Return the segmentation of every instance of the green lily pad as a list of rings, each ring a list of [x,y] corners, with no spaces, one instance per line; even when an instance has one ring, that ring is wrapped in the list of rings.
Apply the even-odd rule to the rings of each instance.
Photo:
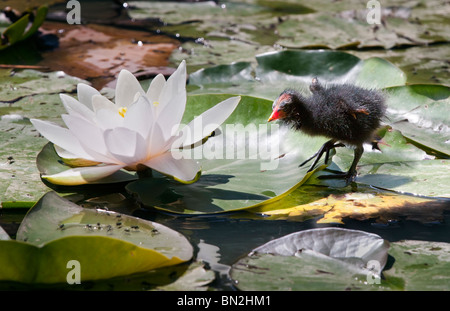
[[[436,160],[414,161],[369,164],[361,166],[359,171],[362,176],[357,178],[357,182],[375,186],[384,189],[392,190],[403,193],[407,193],[432,197],[450,198],[450,191],[448,183],[448,177],[450,173],[450,160],[437,159]]]
[[[77,84],[84,81],[61,72],[44,73],[33,70],[13,71],[0,69],[0,177],[3,181],[0,186],[0,201],[3,207],[14,205],[28,207],[36,202],[43,194],[50,190],[41,180],[36,165],[36,156],[48,141],[41,137],[30,122],[29,118],[37,118],[62,124],[61,115],[66,112],[59,97],[59,93],[70,93],[76,90]]]
[[[450,173],[449,160],[443,159],[434,159],[428,155],[425,151],[412,144],[397,130],[390,130],[381,135],[384,142],[388,145],[380,145],[381,152],[376,150],[366,150],[358,165],[358,175],[355,181],[359,184],[363,184],[387,190],[394,191],[404,194],[409,194],[425,196],[436,198],[448,198],[450,194],[447,180]],[[340,148],[333,157],[333,163],[328,167],[333,170],[344,171],[348,169],[353,158],[353,151],[346,148]],[[319,179],[320,176],[333,174],[333,172],[324,170],[312,176],[308,181],[309,184],[322,185],[334,187],[345,187],[345,182],[342,180],[328,179]]]
[[[226,64],[232,61],[247,61],[250,55],[267,51],[274,51],[281,48],[320,48],[335,49],[376,48],[389,49],[393,47],[414,46],[426,46],[432,43],[449,42],[449,32],[445,9],[439,1],[415,2],[399,2],[394,9],[390,6],[381,5],[380,9],[381,23],[372,25],[367,22],[368,11],[366,2],[356,1],[334,2],[324,1],[316,2],[312,5],[289,1],[276,1],[247,0],[243,1],[228,1],[224,3],[201,2],[197,3],[184,3],[161,1],[131,1],[129,15],[136,20],[157,17],[161,18],[162,24],[155,26],[155,30],[184,39],[181,49],[174,51],[172,58],[176,64],[182,59],[189,57],[192,68]]]
[[[450,247],[448,243],[407,240],[389,243],[375,235],[359,231],[335,228],[308,230],[291,234],[272,241],[255,249],[249,254],[232,265],[231,276],[239,290],[317,290],[321,291],[334,290],[342,291],[355,290],[361,291],[414,290],[448,290],[450,286],[450,279],[448,275],[450,260]],[[375,274],[369,273],[370,269],[364,271],[364,267],[369,268],[376,271],[382,269],[380,278]],[[349,233],[358,237],[357,243]],[[384,266],[383,258],[388,260]]]
[[[393,264],[390,268],[383,271],[384,278],[380,285],[382,289],[392,288],[397,290],[416,291],[446,291],[450,289],[450,277],[448,273],[450,266],[450,243],[427,241],[404,240],[398,242],[392,243],[389,253],[395,260]]]
[[[324,82],[343,83],[355,83],[361,86],[371,88],[383,88],[401,85],[405,85],[406,79],[405,74],[391,63],[381,58],[375,57],[363,60],[346,52],[322,50],[312,50],[306,51],[284,50],[284,51],[264,53],[255,56],[256,66],[251,62],[239,62],[202,69],[190,74],[189,83],[191,94],[206,93],[230,92],[255,96],[274,100],[284,89],[288,87],[307,92],[313,76]]]
[[[268,53],[256,56],[257,66],[249,62],[241,62],[213,67],[197,71],[190,75],[191,94],[212,91],[240,90],[244,94],[257,94],[265,98],[274,100],[285,87],[293,87],[308,94],[308,86],[313,76],[317,76],[324,81],[355,83],[365,87],[383,88],[388,96],[387,103],[388,107],[387,116],[383,122],[389,126],[379,133],[387,145],[381,145],[382,153],[367,149],[359,163],[361,169],[357,182],[364,183],[386,189],[436,197],[448,197],[448,183],[442,181],[448,177],[448,169],[446,163],[438,160],[428,161],[433,156],[448,158],[449,143],[448,128],[448,115],[445,111],[448,105],[449,88],[442,85],[411,85],[405,86],[406,78],[404,73],[389,62],[377,57],[362,60],[347,53],[336,51],[299,51],[288,50],[279,52]],[[353,160],[353,149],[339,148],[333,158],[333,164],[330,168],[343,171],[347,170]],[[318,181],[314,179],[307,182],[339,187],[345,186],[345,181]],[[319,175],[328,174],[322,170]],[[422,164],[417,161],[428,160]],[[224,76],[229,76],[228,82]]]
[[[448,109],[450,102],[450,87],[439,85],[409,85],[407,86],[389,88],[388,115],[390,119],[390,125],[394,128],[402,132],[403,135],[416,144],[423,146],[428,151],[442,157],[450,158],[450,124],[448,114]]]
[[[269,242],[253,250],[248,256],[241,259],[233,265],[230,273],[238,288],[242,290],[342,290],[354,287],[355,279],[379,281],[381,272],[387,260],[387,252],[389,248],[389,243],[376,235],[360,231],[336,228],[323,228],[296,232]]]
[[[131,274],[177,264],[190,260],[193,254],[193,248],[184,236],[160,224],[108,211],[85,209],[60,197],[55,192],[49,192],[41,198],[27,214],[21,224],[17,233],[17,239],[0,241],[2,250],[0,257],[1,266],[9,268],[0,270],[0,280],[24,283],[63,283],[67,281],[69,272],[72,267],[68,264],[75,260],[79,265],[79,281],[106,279],[118,276]]]
[[[446,44],[436,44],[438,45],[412,47],[388,50],[380,50],[376,49],[372,50],[367,50],[349,51],[350,53],[363,59],[374,57],[380,57],[391,62],[405,73],[409,84],[422,84],[437,83],[446,85],[450,85],[450,74],[447,61],[450,53],[450,45]]]
[[[297,166],[324,143],[324,138],[312,138],[301,133],[284,130],[275,124],[268,124],[267,119],[271,111],[272,102],[259,98],[243,96],[237,108],[219,129],[221,134],[208,139],[206,143],[188,152],[201,163],[202,175],[194,184],[183,184],[164,178],[150,178],[137,180],[126,185],[126,189],[144,205],[171,212],[185,214],[203,214],[227,212],[249,208],[276,200],[302,184],[313,172],[307,173],[307,168]],[[224,94],[204,94],[189,96],[183,122],[190,120],[216,103],[232,96]]]
[[[280,39],[276,43],[285,47],[294,48],[317,46],[327,47],[332,49],[361,47],[370,48],[381,48],[389,49],[394,47],[423,45],[435,42],[444,42],[448,41],[447,27],[436,26],[442,22],[441,6],[431,3],[424,5],[399,4],[399,7],[395,10],[381,6],[380,13],[383,22],[376,25],[371,25],[367,22],[368,12],[365,3],[348,1],[344,7],[331,14],[329,12],[338,6],[328,3],[314,3],[321,11],[304,16],[292,15],[277,26]]]

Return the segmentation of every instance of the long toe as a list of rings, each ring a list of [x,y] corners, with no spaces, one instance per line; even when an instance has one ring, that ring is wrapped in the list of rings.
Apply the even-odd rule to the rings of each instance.
[[[345,179],[347,183],[348,184],[355,181],[357,176],[357,172],[355,171],[350,171],[346,173]]]
[[[347,179],[348,175],[347,173],[341,172],[337,172],[339,173],[335,173],[328,175],[321,175],[316,178],[320,179]]]

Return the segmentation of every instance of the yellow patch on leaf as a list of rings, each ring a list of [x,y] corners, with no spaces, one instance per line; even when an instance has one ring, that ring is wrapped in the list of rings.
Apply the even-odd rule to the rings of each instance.
[[[332,194],[326,197],[308,203],[286,208],[275,210],[265,211],[263,215],[272,216],[278,219],[298,218],[302,219],[324,215],[316,223],[343,223],[343,218],[350,218],[358,220],[377,219],[377,221],[382,223],[401,217],[405,217],[411,220],[416,220],[424,222],[437,221],[442,217],[443,205],[438,203],[436,200],[405,195],[351,192],[343,195],[336,195]]]

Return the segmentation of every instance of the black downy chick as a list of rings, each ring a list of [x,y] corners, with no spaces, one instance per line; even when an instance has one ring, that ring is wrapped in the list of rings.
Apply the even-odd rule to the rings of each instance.
[[[346,146],[345,144],[354,146],[354,159],[347,173],[331,176],[335,178],[344,177],[347,182],[353,181],[356,176],[356,167],[364,151],[363,143],[372,143],[373,148],[379,148],[374,141],[374,133],[379,127],[386,110],[384,94],[380,91],[366,89],[350,84],[330,84],[325,86],[319,83],[318,79],[314,78],[310,86],[311,96],[306,98],[298,92],[291,89],[284,90],[273,104],[273,111],[268,121],[279,120],[283,123],[312,136],[320,135],[330,138],[319,150],[316,154],[299,165],[302,166],[316,157],[308,172],[312,171],[325,152],[325,162],[327,164],[330,150],[336,147]]]

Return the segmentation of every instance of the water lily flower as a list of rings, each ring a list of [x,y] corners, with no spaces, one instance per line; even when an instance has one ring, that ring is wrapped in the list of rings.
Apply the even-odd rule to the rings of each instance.
[[[43,175],[42,178],[59,185],[78,185],[93,182],[113,174],[122,169],[137,171],[143,168],[150,168],[185,183],[196,181],[202,170],[196,160],[181,156],[181,148],[194,145],[207,137],[210,133],[196,129],[192,131],[198,124],[203,124],[210,129],[212,123],[218,127],[226,120],[235,109],[241,97],[232,97],[217,104],[197,117],[184,127],[179,126],[186,107],[186,64],[183,60],[176,71],[166,80],[162,74],[157,75],[152,81],[146,93],[136,78],[128,70],[122,70],[118,76],[115,93],[115,104],[95,89],[85,84],[78,84],[77,90],[78,100],[62,93],[60,97],[68,113],[61,116],[67,128],[46,121],[31,119],[32,124],[43,136],[54,144],[56,151],[71,167],[64,171],[53,175]],[[182,135],[187,132],[194,133],[194,135]],[[196,118],[201,118],[201,122],[196,122]]]

